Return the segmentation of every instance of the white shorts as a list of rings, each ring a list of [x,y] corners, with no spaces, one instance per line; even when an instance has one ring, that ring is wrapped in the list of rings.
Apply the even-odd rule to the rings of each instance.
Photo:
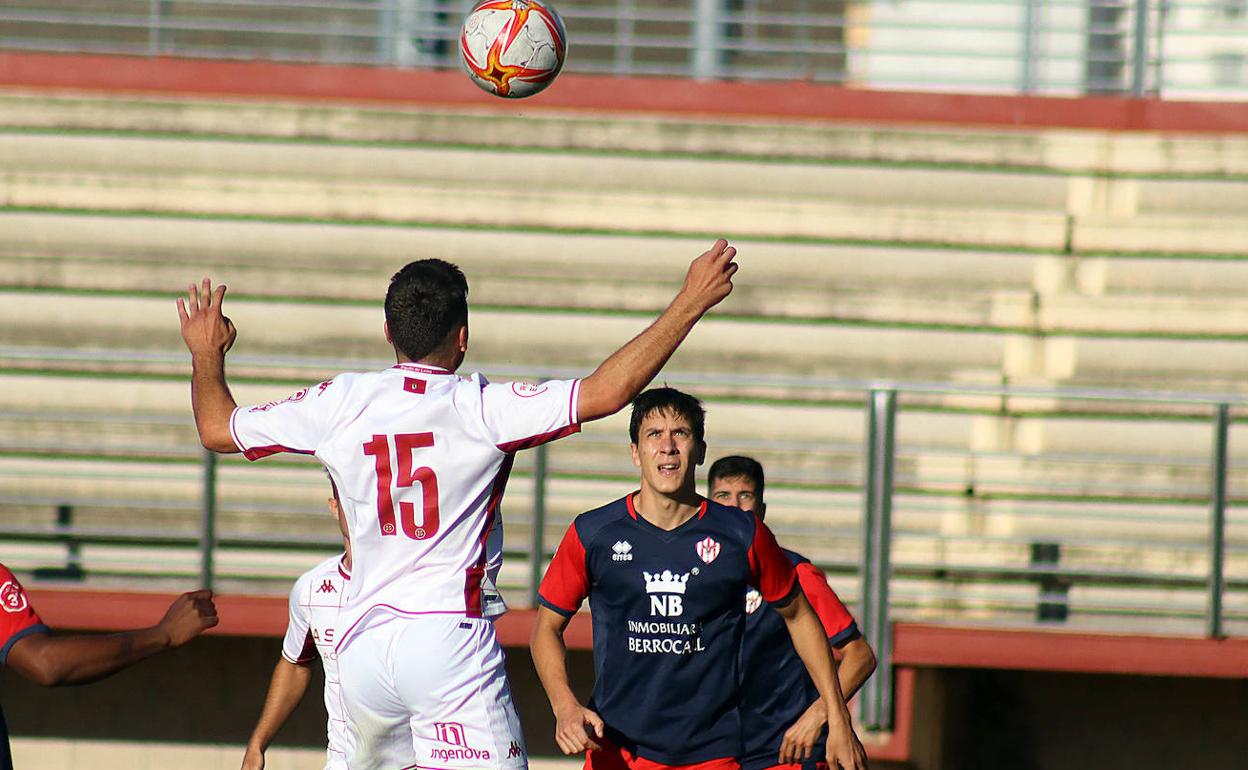
[[[527,756],[523,736],[505,672],[504,654],[489,620],[452,615],[392,616],[376,617],[341,650],[338,658],[342,697],[354,746],[346,761],[351,770],[398,770],[408,768],[436,770],[527,769]]]

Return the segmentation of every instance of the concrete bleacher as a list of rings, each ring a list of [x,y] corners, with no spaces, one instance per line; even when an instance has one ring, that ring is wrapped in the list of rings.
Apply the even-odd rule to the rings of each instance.
[[[689,261],[719,233],[741,248],[739,290],[689,338],[667,369],[708,398],[713,456],[739,450],[760,456],[774,480],[773,522],[826,564],[851,564],[858,558],[863,422],[860,381],[1148,389],[1242,396],[1248,391],[1241,288],[1248,279],[1248,139],[801,124],[724,123],[543,113],[524,119],[450,111],[0,92],[0,515],[25,527],[48,522],[58,499],[74,500],[82,526],[142,530],[126,502],[149,501],[142,524],[192,534],[198,526],[199,468],[173,300],[189,281],[206,274],[231,285],[228,312],[241,330],[230,368],[240,403],[270,400],[343,369],[371,368],[387,360],[379,301],[389,274],[410,258],[439,255],[462,264],[472,284],[472,368],[547,374],[585,373],[665,306]],[[1210,429],[1205,408],[1116,405],[1055,416],[1053,398],[1016,410],[991,396],[931,395],[899,417],[897,561],[910,566],[1027,566],[1029,543],[1063,539],[1063,566],[1180,575],[1200,573]],[[221,531],[237,537],[307,532],[332,543],[321,480],[310,465],[225,462],[221,468]],[[615,417],[550,450],[548,548],[573,514],[625,492],[630,474],[623,418]],[[512,547],[527,545],[531,459],[521,459],[505,505]],[[946,612],[958,604],[935,596],[933,580],[916,578],[917,611]],[[1243,443],[1232,443],[1232,491],[1248,482]],[[268,574],[248,553],[230,552],[223,562]],[[527,577],[522,563],[511,562],[506,576],[517,592]],[[133,553],[116,544],[108,557],[127,564]],[[1133,500],[1124,510],[1105,503],[1115,494]]]

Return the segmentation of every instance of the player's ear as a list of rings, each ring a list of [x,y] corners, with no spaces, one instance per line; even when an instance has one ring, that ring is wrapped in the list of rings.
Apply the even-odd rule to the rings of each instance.
[[[468,345],[469,335],[469,329],[466,320],[463,325],[458,328],[457,338],[458,350],[462,353],[466,353]]]
[[[704,440],[698,442],[694,451],[694,466],[701,466],[705,461],[707,446],[706,442]]]
[[[337,521],[341,518],[341,511],[338,502],[333,496],[328,499],[328,507],[334,520]]]
[[[766,510],[766,504],[759,499],[755,504],[754,512],[757,518],[761,521],[765,520]]]
[[[393,341],[391,333],[389,329],[388,322],[384,322],[383,327],[384,335],[386,340],[389,344],[393,345]]]
[[[641,463],[637,443],[630,443],[630,449],[632,461],[635,467],[641,468]]]

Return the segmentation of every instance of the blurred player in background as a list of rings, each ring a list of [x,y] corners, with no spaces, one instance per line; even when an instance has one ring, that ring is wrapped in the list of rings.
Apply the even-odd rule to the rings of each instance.
[[[349,593],[340,611],[336,646],[345,710],[354,745],[347,750],[351,770],[425,766],[445,769],[527,767],[524,741],[504,670],[504,658],[485,606],[496,591],[488,580],[489,538],[515,452],[577,432],[581,422],[602,418],[622,409],[655,375],[703,315],[731,292],[735,250],[722,240],[692,262],[681,290],[657,320],[582,380],[492,384],[479,375],[457,376],[468,347],[467,281],[457,267],[438,259],[411,262],[392,278],[385,302],[385,332],[398,364],[380,372],[341,375],[275,403],[238,409],[224,378],[224,361],[237,333],[221,309],[225,289],[205,280],[177,302],[183,338],[192,354],[192,403],[202,444],[219,452],[242,452],[252,460],[282,451],[313,454],[327,467],[339,493],[355,556]]]
[[[4,565],[0,563],[0,665],[4,665],[36,684],[49,687],[91,683],[127,668],[155,654],[181,646],[219,622],[211,591],[201,590],[183,594],[174,601],[158,624],[147,628],[105,635],[52,635],[49,628],[43,624],[19,581]],[[0,770],[13,770],[7,728],[0,712]]]
[[[311,664],[316,658],[320,658],[325,679],[324,699],[327,715],[327,752],[325,770],[347,770],[346,760],[350,739],[343,707],[335,644],[338,631],[338,616],[347,590],[352,568],[351,544],[345,521],[342,516],[337,490],[333,489],[328,502],[329,509],[342,534],[344,551],[322,562],[296,580],[289,597],[289,621],[280,657],[275,667],[261,715],[249,740],[241,770],[264,770],[266,750],[306,693],[312,675]]]
[[[656,770],[678,766],[703,770],[736,770],[742,750],[742,734],[750,729],[736,711],[739,692],[738,660],[745,626],[744,596],[751,585],[775,608],[820,693],[821,716],[832,726],[826,757],[847,770],[865,768],[867,759],[852,729],[824,631],[801,590],[791,564],[761,520],[753,514],[710,501],[697,494],[695,474],[705,455],[703,406],[695,397],[670,388],[655,388],[635,399],[629,427],[632,457],[641,474],[640,491],[576,518],[561,542],[540,587],[538,615],[531,642],[534,661],[556,717],[556,742],[567,755],[587,751],[586,770]],[[586,597],[591,605],[596,679],[588,707],[581,705],[569,686],[563,631]]]
[[[762,770],[786,766],[812,768],[816,758],[823,757],[826,738],[826,718],[819,702],[819,693],[791,641],[781,614],[765,603],[757,591],[751,589],[746,596],[746,630],[741,653],[742,683],[740,710],[745,745],[741,760],[742,770]],[[859,631],[855,621],[828,583],[826,575],[799,553],[782,549],[798,576],[801,588],[818,616],[829,643],[839,655],[838,681],[847,702],[875,670],[875,653]],[[762,465],[750,457],[728,456],[716,460],[708,471],[708,497],[715,502],[754,513],[761,521],[765,516],[765,479]]]

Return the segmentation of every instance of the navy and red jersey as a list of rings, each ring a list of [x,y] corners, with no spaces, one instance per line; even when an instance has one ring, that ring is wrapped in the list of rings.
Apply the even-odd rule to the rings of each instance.
[[[11,649],[18,640],[35,633],[48,633],[49,629],[44,625],[32,606],[26,593],[18,580],[4,565],[0,564],[0,665],[4,665]],[[7,728],[0,712],[0,770],[11,770],[12,762],[9,750]]]
[[[792,643],[784,620],[756,591],[749,591],[746,596],[746,632],[741,652],[742,686],[740,709],[744,735],[744,750],[740,756],[742,770],[762,770],[779,764],[779,751],[784,734],[820,695]],[[801,587],[820,620],[831,644],[838,646],[858,636],[859,632],[855,621],[828,583],[825,575],[806,558],[784,548],[784,553],[794,567]],[[812,754],[822,760],[825,750],[827,731],[826,726]],[[814,768],[814,759],[803,764],[808,768]]]
[[[541,583],[539,604],[569,618],[588,597],[592,616],[596,681],[589,706],[604,719],[609,740],[641,758],[673,766],[739,756],[742,748],[738,711],[740,645],[745,628],[744,594],[753,585],[768,602],[784,604],[800,591],[792,566],[770,532],[753,514],[705,500],[698,514],[672,531],[663,530],[637,515],[631,495],[577,517],[566,533]]]

